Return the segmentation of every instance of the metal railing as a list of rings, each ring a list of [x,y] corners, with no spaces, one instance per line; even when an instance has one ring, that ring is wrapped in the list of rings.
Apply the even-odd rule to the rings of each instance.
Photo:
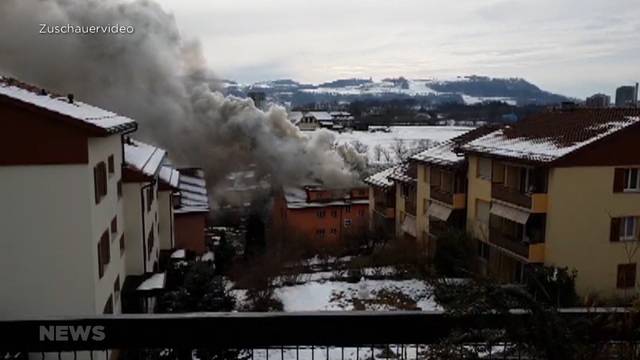
[[[532,205],[532,197],[516,189],[509,188],[499,183],[492,183],[492,192],[491,197],[500,200],[523,207],[529,209]]]
[[[118,315],[89,318],[13,321],[0,321],[0,356],[41,353],[43,358],[53,352],[59,359],[69,352],[74,360],[81,351],[90,354],[87,358],[94,358],[96,353],[107,355],[116,354],[122,358],[253,359],[308,359],[315,360],[391,358],[400,359],[467,358],[542,358],[533,352],[526,338],[519,338],[511,332],[514,326],[528,326],[531,322],[531,313],[515,310],[505,314],[483,314],[452,316],[441,311],[423,312],[325,312],[299,313],[206,313],[163,315]],[[591,331],[587,338],[579,338],[588,346],[596,344],[625,344],[627,353],[638,355],[637,335],[620,328]],[[606,315],[608,319],[622,319],[629,316],[629,311],[618,309],[567,309],[559,312],[561,320],[587,322],[598,316]],[[443,343],[454,345],[453,350],[461,356],[443,357],[436,356]],[[502,332],[503,338],[480,335],[482,331]],[[462,330],[473,335],[462,337],[455,335]]]

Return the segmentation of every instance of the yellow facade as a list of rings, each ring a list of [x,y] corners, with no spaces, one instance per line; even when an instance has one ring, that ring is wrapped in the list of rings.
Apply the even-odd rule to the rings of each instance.
[[[468,169],[467,180],[468,184],[467,197],[467,231],[480,240],[488,241],[488,224],[484,224],[477,220],[477,214],[476,210],[478,201],[491,202],[491,181],[478,176],[478,157],[473,155],[468,157]]]
[[[405,200],[402,194],[402,190],[399,184],[395,186],[395,229],[397,238],[401,238],[403,234],[402,233],[402,224],[404,220],[405,216]]]
[[[547,232],[545,247],[545,264],[566,267],[577,270],[576,288],[581,295],[596,293],[606,296],[625,296],[638,289],[620,290],[616,288],[617,272],[617,265],[627,263],[637,263],[640,259],[640,241],[622,242],[610,242],[611,217],[640,216],[640,193],[613,193],[614,167],[572,167],[570,168],[555,168],[550,171],[548,195]]]
[[[417,237],[418,243],[425,243],[428,239],[428,216],[427,212],[428,208],[430,192],[429,179],[429,167],[424,164],[418,164],[417,169],[417,204],[416,217]]]

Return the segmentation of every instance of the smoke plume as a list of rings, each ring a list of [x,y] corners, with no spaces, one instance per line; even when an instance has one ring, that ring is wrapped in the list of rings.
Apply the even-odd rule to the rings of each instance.
[[[350,149],[335,149],[333,134],[319,130],[310,137],[303,136],[288,120],[284,108],[274,107],[264,112],[255,108],[251,100],[223,96],[214,75],[207,69],[197,41],[182,39],[173,17],[152,1],[92,0],[1,0],[0,5],[0,52],[0,74],[14,77],[62,94],[73,93],[79,99],[136,119],[139,123],[139,131],[133,135],[167,149],[173,162],[178,165],[203,167],[212,185],[225,174],[245,164],[255,164],[260,171],[271,174],[271,179],[279,184],[302,184],[309,181],[320,181],[330,187],[350,186],[358,176],[352,164],[362,167],[362,160]],[[48,35],[39,33],[40,24],[89,26],[115,24],[136,27],[133,34]]]

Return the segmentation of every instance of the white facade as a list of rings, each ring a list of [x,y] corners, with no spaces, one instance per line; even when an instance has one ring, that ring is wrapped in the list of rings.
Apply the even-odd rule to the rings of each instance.
[[[119,134],[103,138],[89,138],[88,147],[89,164],[54,165],[0,166],[0,231],[2,243],[0,254],[0,319],[54,315],[61,316],[102,314],[108,299],[112,297],[113,309],[116,314],[120,311],[120,299],[114,295],[114,282],[119,275],[120,287],[124,281],[124,256],[120,255],[119,242],[124,217],[122,204],[117,193],[117,183],[121,176],[122,145]],[[96,205],[94,193],[93,166],[102,161],[107,162],[110,155],[114,156],[115,166],[114,173],[107,176],[107,195]],[[98,267],[98,243],[105,230],[109,231],[110,259],[100,279]],[[110,226],[112,219],[117,218],[119,232],[111,234]]]
[[[153,183],[149,182],[139,182],[123,183],[123,189],[126,250],[126,271],[128,275],[140,275],[154,271],[154,265],[158,264],[160,244],[158,230],[159,215],[158,212],[158,189],[157,180]],[[149,194],[147,190],[150,186],[153,190],[153,199],[149,211],[147,211],[147,201]],[[153,245],[150,250],[148,242],[150,235],[153,239]]]

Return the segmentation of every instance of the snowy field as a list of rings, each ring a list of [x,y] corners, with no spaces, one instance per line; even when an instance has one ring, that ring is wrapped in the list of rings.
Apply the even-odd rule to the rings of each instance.
[[[393,149],[399,138],[409,150],[415,149],[428,143],[430,147],[438,143],[443,142],[473,129],[468,127],[444,126],[392,126],[389,132],[373,132],[359,131],[347,132],[336,134],[336,142],[339,144],[352,144],[357,141],[365,145],[368,158],[372,163],[391,162],[396,162],[397,159]],[[383,148],[392,156],[391,161],[385,161],[385,155],[380,156],[376,150],[377,145]]]

